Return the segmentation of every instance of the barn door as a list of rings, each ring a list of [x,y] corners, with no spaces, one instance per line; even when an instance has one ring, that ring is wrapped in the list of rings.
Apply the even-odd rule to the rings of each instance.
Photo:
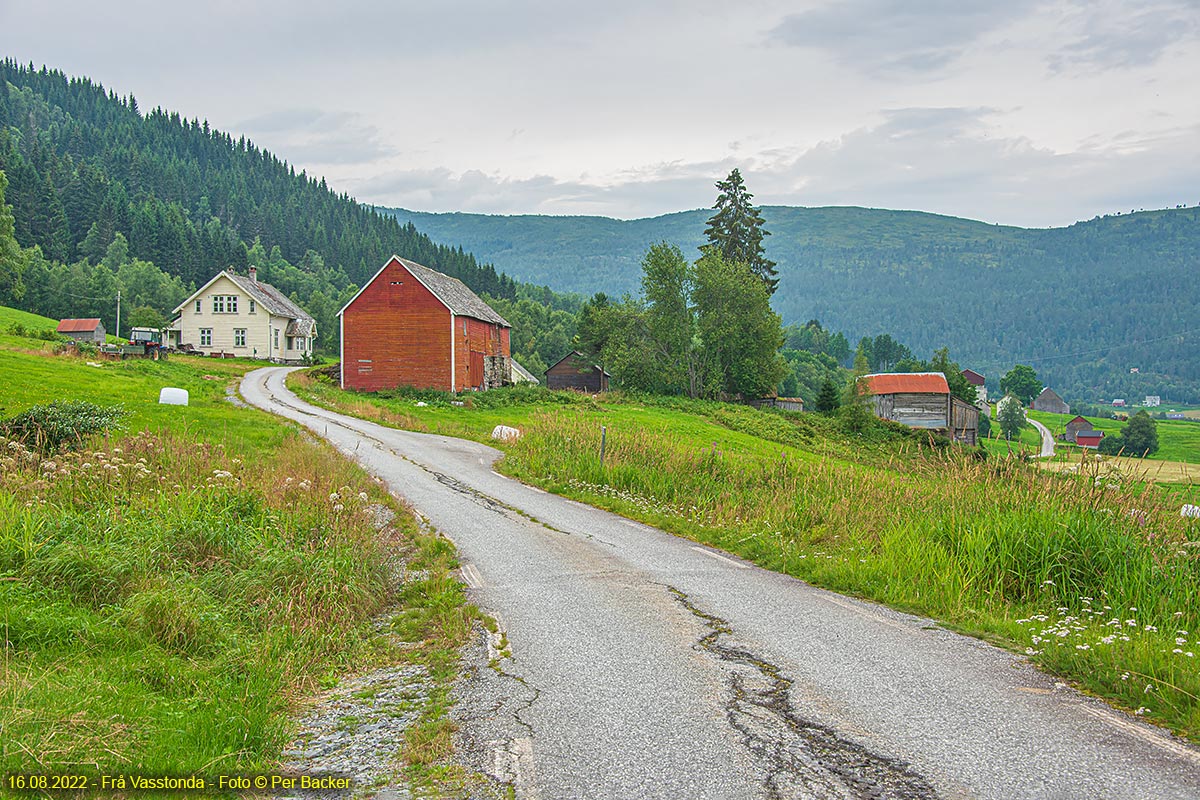
[[[484,352],[469,351],[470,358],[468,368],[468,384],[475,388],[482,388],[484,384]]]

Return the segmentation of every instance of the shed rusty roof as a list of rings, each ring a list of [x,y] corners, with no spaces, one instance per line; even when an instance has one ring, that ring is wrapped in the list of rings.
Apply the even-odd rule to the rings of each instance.
[[[82,319],[65,319],[60,322],[56,330],[60,333],[92,332],[100,325],[100,318],[84,318]]]
[[[930,373],[893,373],[873,374],[864,376],[869,392],[875,395],[881,395],[903,393],[922,393],[949,394],[950,392],[945,376],[939,372]]]

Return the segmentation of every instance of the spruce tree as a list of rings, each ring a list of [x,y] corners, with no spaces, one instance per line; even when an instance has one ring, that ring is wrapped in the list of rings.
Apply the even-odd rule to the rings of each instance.
[[[826,413],[837,410],[840,405],[840,400],[838,390],[833,380],[827,377],[823,382],[816,400],[816,411]]]
[[[766,259],[762,243],[763,237],[770,234],[763,228],[764,220],[759,209],[751,205],[753,195],[747,191],[739,170],[735,168],[724,181],[715,183],[720,193],[714,206],[715,214],[708,220],[705,232],[710,247],[716,250],[727,263],[743,263],[764,282],[770,296],[777,288],[778,280],[775,262]]]

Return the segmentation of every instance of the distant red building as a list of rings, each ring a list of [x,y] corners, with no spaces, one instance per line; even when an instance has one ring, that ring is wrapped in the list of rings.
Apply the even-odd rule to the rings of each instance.
[[[81,319],[63,319],[56,328],[56,332],[67,336],[78,341],[90,341],[100,343],[105,342],[106,332],[100,318],[83,318]]]
[[[460,281],[394,255],[339,312],[341,331],[341,387],[370,391],[406,386],[451,391],[493,388],[511,382],[510,324]]]

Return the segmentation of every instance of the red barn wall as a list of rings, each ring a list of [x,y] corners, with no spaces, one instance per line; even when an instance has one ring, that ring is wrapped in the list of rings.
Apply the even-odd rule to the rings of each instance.
[[[450,311],[398,262],[392,261],[343,312],[343,350],[342,371],[344,387],[372,391],[403,385],[449,391],[451,387]]]
[[[509,331],[502,326],[468,317],[455,317],[455,339],[456,389],[474,389],[482,387],[484,379],[481,367],[482,357],[499,355],[510,356]],[[472,352],[476,354],[475,359],[471,357]]]

